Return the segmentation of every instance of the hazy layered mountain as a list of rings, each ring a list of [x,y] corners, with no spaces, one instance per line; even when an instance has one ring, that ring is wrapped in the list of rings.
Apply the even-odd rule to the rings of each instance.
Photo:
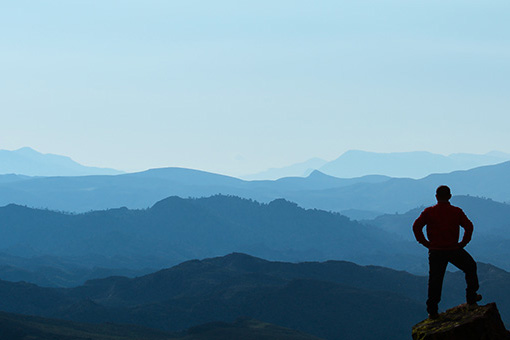
[[[412,255],[417,253],[418,249],[412,242],[402,241],[379,229],[362,225],[338,214],[312,209],[306,210],[293,203],[280,199],[265,204],[229,196],[214,196],[209,198],[197,199],[168,198],[145,210],[114,209],[74,215],[13,205],[0,208],[0,251],[11,256],[43,258],[49,256],[60,259],[64,263],[75,263],[79,266],[141,270],[145,268],[160,268],[194,258],[202,258],[240,251],[272,259],[296,261],[311,260],[344,259],[358,262],[394,266],[398,268],[410,268],[417,265]],[[21,261],[17,268],[24,268]],[[407,256],[397,256],[403,252]]]
[[[277,198],[285,197],[289,192],[294,193],[309,190],[319,190],[347,186],[358,183],[379,183],[390,179],[384,176],[369,176],[351,179],[340,179],[315,171],[306,178],[295,177],[282,179],[274,181],[244,181],[236,178],[196,170],[180,168],[163,168],[147,170],[143,172],[113,176],[48,177],[36,178],[5,175],[0,177],[0,205],[6,205],[12,203],[34,207],[48,208],[54,210],[77,212],[121,207],[125,206],[131,208],[146,208],[158,201],[172,195],[183,197],[201,197],[219,194],[226,194],[255,199],[264,202],[268,202]]]
[[[120,207],[125,206],[131,208],[148,208],[158,201],[172,195],[184,197],[197,197],[208,196],[220,193],[231,194],[236,194],[249,197],[249,190],[243,189],[246,182],[236,178],[195,170],[179,168],[163,168],[150,170],[138,173],[109,176],[48,177],[26,179],[22,181],[13,181],[10,176],[10,181],[2,181],[0,175],[0,205],[5,205],[10,203],[73,212],[79,212]],[[265,197],[270,198],[271,194]]]
[[[328,162],[324,160],[319,158],[313,158],[304,162],[280,168],[272,168],[265,171],[259,173],[242,176],[240,177],[246,180],[275,180],[280,178],[289,177],[306,177],[315,170],[319,169]]]
[[[418,206],[435,204],[435,190],[440,185],[446,184],[450,186],[454,195],[468,195],[486,197],[502,202],[510,202],[510,161],[490,166],[486,166],[464,171],[457,171],[446,174],[434,174],[418,180],[398,178],[394,178],[380,183],[359,183],[344,187],[296,193],[288,193],[285,197],[290,200],[298,203],[304,207],[319,207],[326,210],[341,211],[348,209],[364,210],[388,213],[404,213]]]
[[[214,196],[200,199],[185,199],[173,197],[162,200],[149,209],[131,210],[125,208],[79,214],[67,214],[12,205],[0,208],[0,251],[6,255],[0,256],[0,278],[34,282],[46,286],[72,286],[101,275],[138,275],[190,259],[216,256],[232,252],[244,252],[274,260],[297,261],[337,259],[348,260],[363,264],[376,264],[417,273],[426,273],[426,257],[422,255],[424,248],[417,244],[412,234],[411,225],[423,208],[414,209],[405,214],[385,215],[361,224],[339,214],[313,209],[303,209],[293,203],[280,199],[264,204],[251,200],[230,196]],[[469,247],[477,259],[510,270],[507,259],[510,255],[510,234],[508,224],[510,213],[508,205],[489,200],[472,197],[455,197],[453,203],[459,201],[476,226],[475,236]]]
[[[492,152],[482,155],[462,153],[452,154],[448,156],[441,155],[428,152],[413,152],[379,153],[354,150],[346,152],[336,159],[329,162],[317,169],[332,176],[345,178],[358,177],[375,174],[393,177],[412,178],[421,178],[436,173],[446,173],[458,170],[465,170],[486,165],[492,165],[510,160],[510,154],[498,152]]]
[[[338,261],[294,263],[271,262],[242,254],[233,254],[223,257],[189,261],[176,266],[137,278],[114,277],[90,281],[82,286],[71,289],[43,288],[28,284],[0,281],[0,309],[12,313],[28,313],[40,316],[62,318],[79,322],[132,324],[167,331],[178,331],[209,322],[231,322],[242,316],[255,319],[308,333],[324,339],[408,339],[411,326],[426,317],[425,306],[427,278],[376,266],[360,266],[350,262]],[[479,273],[484,301],[497,301],[503,320],[509,322],[510,296],[506,288],[510,283],[510,274],[493,266],[479,263]],[[462,303],[464,299],[464,279],[462,273],[454,272],[446,275],[440,308],[445,309]]]
[[[277,191],[282,193],[309,190],[320,190],[344,187],[360,183],[381,183],[390,180],[390,177],[378,175],[371,175],[355,178],[339,178],[327,175],[317,170],[313,170],[307,177],[287,177],[272,181],[252,181],[248,183],[248,187],[253,190],[259,190],[264,189],[270,192],[273,191]]]
[[[340,178],[352,178],[370,175],[382,175],[392,177],[400,177],[421,178],[433,173],[442,173],[469,169],[486,165],[492,165],[510,160],[510,154],[495,151],[482,155],[462,153],[452,154],[447,156],[424,152],[378,153],[355,150],[349,150],[336,159],[330,162],[317,158],[313,158],[304,162],[280,168],[272,168],[260,173],[242,176],[244,180],[274,180],[286,177],[306,177],[315,170]],[[84,166],[65,156],[50,154],[42,154],[28,147],[15,150],[0,150],[0,174],[14,174],[30,176],[74,176],[97,175],[110,175],[121,174],[122,172],[114,169],[91,167]]]
[[[494,151],[484,154],[455,153],[447,156],[426,152],[407,152],[381,153],[356,150],[350,150],[330,162],[318,158],[314,158],[307,161],[280,168],[273,168],[256,174],[241,176],[245,180],[273,180],[286,177],[306,177],[315,169],[329,175],[342,178],[352,178],[370,175],[382,175],[392,177],[415,178],[421,178],[434,173],[446,173],[458,170],[466,170],[477,167],[505,162],[510,160],[510,154]]]
[[[70,157],[52,154],[43,154],[25,146],[24,148],[12,151],[6,150],[0,150],[0,174],[13,174],[33,176],[73,176],[96,175],[113,175],[122,173],[123,172],[113,169],[84,166],[74,161]]]
[[[305,178],[294,177],[284,178],[274,181],[244,181],[236,178],[189,169],[175,168],[154,169],[139,173],[110,176],[55,177],[41,178],[10,177],[4,180],[0,177],[0,206],[12,203],[55,210],[80,212],[120,207],[137,208],[148,208],[158,201],[172,195],[183,197],[204,197],[218,194],[233,195],[257,200],[266,203],[278,198],[284,198],[306,208],[315,208],[346,213],[353,217],[364,218],[378,214],[399,212],[403,213],[418,206],[434,204],[434,191],[439,185],[448,184],[455,195],[467,195],[487,197],[503,202],[510,202],[510,162],[444,174],[434,174],[418,180],[402,178],[391,178],[383,176],[368,176],[350,179],[340,179],[315,171]]]
[[[51,289],[18,283],[0,282],[0,308],[5,311],[55,317],[81,322],[134,324],[166,331],[177,331],[208,322],[231,322],[241,316],[252,318],[308,333],[324,339],[359,339],[372,340],[384,338],[408,339],[410,326],[423,318],[424,312],[422,304],[404,294],[421,298],[421,288],[425,291],[426,279],[378,267],[362,267],[346,262],[307,263],[297,264],[270,262],[240,254],[233,254],[225,257],[199,261],[192,261],[149,275],[133,279],[117,277],[91,281],[83,286],[72,289]],[[395,292],[399,285],[407,287],[403,291]]]

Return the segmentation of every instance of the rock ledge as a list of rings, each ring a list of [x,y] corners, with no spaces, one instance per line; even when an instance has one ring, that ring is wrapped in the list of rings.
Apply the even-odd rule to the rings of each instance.
[[[415,325],[412,330],[412,336],[413,340],[510,340],[510,332],[506,330],[502,321],[495,303],[490,303],[484,306],[475,306],[469,307],[465,304],[450,309],[445,312],[440,314],[438,318],[434,320],[427,319]]]

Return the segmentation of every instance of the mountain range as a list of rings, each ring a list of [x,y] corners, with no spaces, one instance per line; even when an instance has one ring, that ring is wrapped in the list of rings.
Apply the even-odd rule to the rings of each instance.
[[[446,173],[458,170],[466,170],[477,167],[505,162],[510,160],[510,154],[494,151],[484,154],[455,153],[447,156],[423,151],[407,152],[379,153],[356,150],[349,150],[330,162],[318,158],[314,158],[307,161],[280,168],[273,168],[256,174],[241,176],[245,180],[273,180],[285,177],[305,177],[315,170],[318,170],[333,177],[347,178],[362,177],[368,175],[382,175],[392,177],[412,178],[419,179],[434,173]]]
[[[425,206],[434,203],[434,189],[442,183],[453,188],[452,204],[462,207],[475,225],[475,233],[468,249],[479,262],[479,276],[485,301],[497,301],[504,321],[510,321],[510,298],[505,289],[509,284],[510,228],[510,190],[510,161],[499,164],[412,179],[373,175],[351,178],[338,178],[314,170],[306,177],[287,177],[272,181],[247,181],[227,176],[180,168],[165,168],[130,174],[91,176],[34,177],[14,174],[0,176],[0,214],[0,278],[18,282],[0,281],[0,310],[7,311],[0,318],[14,334],[64,340],[69,333],[81,338],[142,338],[196,340],[236,336],[248,339],[355,339],[408,338],[411,325],[423,319],[427,277],[412,275],[426,273],[426,249],[417,244],[411,232],[411,224]],[[442,306],[451,306],[462,302],[463,275],[455,271],[446,276]],[[121,333],[115,324],[132,324]],[[100,330],[86,323],[106,323]],[[360,221],[351,220],[343,214],[357,217]],[[13,313],[39,316],[34,318]]]
[[[271,168],[261,172],[254,174],[239,176],[245,180],[275,180],[286,177],[305,177],[314,171],[319,169],[328,162],[325,160],[318,158],[313,158],[303,162],[290,165],[285,167],[279,168]],[[360,176],[354,176],[357,177],[362,177]]]
[[[0,309],[10,313],[18,313],[70,320],[76,322],[130,324],[170,332],[176,332],[205,323],[216,322],[230,323],[242,316],[304,332],[323,339],[362,339],[366,340],[387,339],[408,339],[412,325],[426,317],[425,304],[427,278],[376,266],[360,266],[350,262],[338,261],[294,263],[268,261],[243,254],[234,253],[223,257],[188,261],[173,267],[137,278],[115,277],[89,281],[81,286],[73,288],[43,288],[31,284],[0,281]],[[510,295],[506,288],[510,283],[510,273],[490,265],[479,263],[479,275],[481,279],[481,291],[485,301],[497,301],[503,320],[508,323]],[[463,302],[463,274],[458,272],[447,272],[440,308],[445,309]]]
[[[304,209],[281,198],[264,205],[252,200],[217,195],[208,198],[194,199],[184,199],[173,196],[158,202],[149,209],[131,210],[124,208],[78,214],[70,214],[29,208],[13,204],[0,208],[0,252],[7,254],[0,258],[0,265],[8,266],[9,271],[0,271],[1,278],[15,279],[17,274],[20,279],[42,279],[37,284],[56,286],[79,282],[87,272],[91,275],[116,269],[118,273],[143,272],[148,268],[158,269],[190,259],[217,256],[233,252],[244,252],[271,259],[292,261],[342,259],[363,263],[371,263],[406,268],[417,266],[419,249],[413,242],[400,240],[383,230],[359,223],[339,214],[313,209]],[[78,269],[66,275],[61,274],[75,263]],[[43,266],[46,275],[43,279],[37,274]],[[47,267],[49,263],[62,264],[51,270]],[[57,281],[51,279],[50,272],[59,277]],[[35,259],[31,261],[22,261],[18,258]],[[17,257],[17,262],[12,262],[12,257]],[[52,261],[45,262],[40,260],[45,258]],[[34,265],[39,261],[42,267]],[[407,256],[398,256],[399,252]]]
[[[306,177],[316,170],[328,175],[341,178],[355,178],[370,175],[380,175],[390,177],[415,178],[421,178],[434,173],[446,173],[458,170],[465,170],[486,165],[492,165],[510,160],[510,154],[494,151],[484,154],[457,153],[446,156],[423,151],[407,152],[379,153],[356,150],[349,150],[330,162],[319,158],[313,158],[306,161],[281,168],[272,168],[257,174],[241,176],[244,180],[274,180],[286,177]],[[106,168],[90,167],[79,164],[68,157],[54,154],[43,154],[27,147],[16,150],[0,150],[0,174],[10,174],[30,176],[76,176],[99,175],[112,175],[124,173],[122,171]]]
[[[426,279],[382,268],[362,267],[346,262],[307,263],[297,264],[266,261],[241,254],[233,254],[228,256],[200,261],[190,261],[168,269],[134,279],[115,277],[91,281],[82,286],[70,289],[43,288],[21,283],[0,282],[0,309],[12,313],[19,313],[70,320],[78,322],[131,324],[172,332],[210,322],[231,322],[241,316],[252,318],[308,333],[324,339],[377,339],[386,338],[403,339],[409,336],[409,327],[423,317],[423,309],[418,302],[395,290],[397,284],[406,285],[406,294],[417,295]]]
[[[383,215],[372,220],[354,221],[340,214],[314,209],[304,209],[294,203],[281,199],[263,203],[232,196],[217,195],[208,198],[186,199],[173,196],[158,202],[149,209],[135,210],[124,208],[76,214],[72,214],[29,208],[12,204],[0,209],[0,279],[29,281],[45,286],[76,286],[88,279],[111,275],[142,275],[154,270],[195,258],[203,258],[235,252],[243,252],[272,260],[289,261],[322,261],[330,259],[347,260],[362,264],[374,264],[416,273],[426,273],[427,267],[425,249],[416,243],[410,227],[424,207],[414,209],[404,214]],[[507,259],[510,255],[510,230],[509,226],[510,206],[493,200],[469,196],[456,196],[451,200],[462,207],[475,224],[475,235],[468,247],[476,259],[510,270]]]
[[[11,174],[33,176],[74,176],[97,175],[113,175],[122,173],[124,172],[113,169],[93,167],[88,167],[80,164],[65,156],[50,154],[42,154],[29,147],[25,147],[17,150],[0,150],[0,174]]]
[[[349,178],[338,178],[316,170],[303,177],[287,177],[276,180],[247,181],[232,177],[183,168],[153,169],[139,173],[107,175],[34,177],[23,174],[0,175],[0,224],[0,279],[19,282],[0,281],[0,311],[0,329],[12,338],[34,337],[63,340],[68,338],[193,340],[235,337],[272,340],[408,338],[411,325],[423,319],[427,277],[414,275],[426,273],[426,250],[417,244],[411,232],[411,224],[425,206],[434,203],[434,189],[441,184],[448,184],[453,190],[452,204],[462,207],[475,224],[475,234],[467,249],[479,262],[479,276],[485,301],[497,301],[504,321],[510,321],[510,296],[505,288],[509,285],[510,229],[510,168],[510,161],[471,169],[429,175],[419,179],[390,177],[378,174]],[[463,275],[458,272],[449,272],[445,280],[442,307],[462,303]],[[336,163],[346,171],[348,161],[360,164],[372,156],[352,152]],[[431,155],[393,155],[392,164],[403,166],[414,156],[425,159]],[[467,155],[456,155],[458,162],[475,162]],[[30,155],[34,150],[17,150]],[[102,323],[101,328],[89,324]]]
[[[138,173],[109,176],[49,177],[38,178],[8,175],[0,176],[0,205],[15,204],[61,211],[78,212],[124,207],[140,209],[150,207],[156,202],[170,196],[189,197],[205,197],[218,194],[231,195],[252,199],[266,203],[279,198],[284,198],[306,208],[314,208],[343,213],[357,219],[370,218],[387,213],[404,213],[413,208],[434,203],[434,193],[437,186],[444,184],[449,184],[454,195],[468,195],[486,197],[502,202],[510,202],[510,161],[499,164],[443,174],[434,174],[421,179],[392,178],[378,175],[348,179],[336,178],[314,170],[307,178],[290,177],[272,181],[245,181],[232,177],[182,168],[168,168],[154,169]]]

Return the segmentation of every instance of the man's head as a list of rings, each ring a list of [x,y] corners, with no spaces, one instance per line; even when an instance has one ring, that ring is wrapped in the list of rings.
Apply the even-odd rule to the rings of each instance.
[[[451,192],[449,187],[445,185],[442,185],[438,187],[436,191],[436,199],[439,201],[450,201],[448,200],[452,197]]]

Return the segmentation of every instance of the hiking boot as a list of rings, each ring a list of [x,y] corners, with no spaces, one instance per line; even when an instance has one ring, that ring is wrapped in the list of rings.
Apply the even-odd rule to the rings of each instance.
[[[478,302],[482,300],[482,296],[479,294],[477,294],[471,298],[467,299],[467,302],[468,306],[477,306],[477,302]]]
[[[427,308],[428,317],[430,320],[434,320],[438,318],[439,314],[438,313],[438,306],[436,305],[428,305]]]
[[[439,315],[436,311],[435,313],[430,313],[429,312],[428,317],[430,320],[434,320],[438,319]]]

